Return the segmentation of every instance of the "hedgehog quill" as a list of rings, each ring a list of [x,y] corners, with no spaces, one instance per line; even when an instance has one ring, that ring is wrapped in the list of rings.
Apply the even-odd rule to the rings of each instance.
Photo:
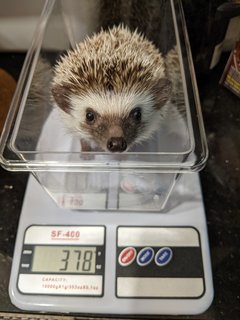
[[[79,136],[82,144],[82,151],[99,150],[110,152],[125,152],[135,144],[149,139],[158,128],[168,109],[172,85],[167,76],[164,59],[158,49],[142,35],[136,31],[132,32],[121,24],[106,31],[101,31],[77,45],[76,49],[70,51],[60,59],[55,68],[52,86],[52,95],[67,129],[72,133]]]

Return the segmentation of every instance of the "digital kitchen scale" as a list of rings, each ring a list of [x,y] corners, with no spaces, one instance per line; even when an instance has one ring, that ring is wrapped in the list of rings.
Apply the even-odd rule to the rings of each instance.
[[[205,216],[201,198],[186,202],[166,213],[159,214],[151,213],[116,213],[80,212],[72,210],[59,209],[31,175],[28,184],[17,235],[9,289],[10,297],[14,305],[24,310],[52,312],[64,312],[102,314],[197,314],[206,310],[211,303],[213,296],[212,278]],[[197,174],[184,175],[181,187],[196,186],[199,195],[201,192]]]
[[[51,63],[55,63],[61,53],[71,47],[95,30],[96,0],[57,1],[51,0],[46,2],[20,77],[18,85],[0,142],[0,163],[6,170],[31,172],[19,223],[9,287],[9,292],[12,303],[22,310],[49,312],[124,315],[199,314],[208,308],[213,298],[213,288],[206,222],[198,173],[206,163],[208,152],[188,40],[180,1],[171,0],[162,2],[163,21],[167,22],[175,38],[183,94],[180,99],[184,104],[185,112],[178,112],[178,96],[176,96],[176,110],[165,117],[158,131],[150,140],[122,154],[111,154],[104,152],[81,152],[79,139],[69,134],[64,127],[57,109],[53,106],[49,91],[51,79]],[[168,34],[163,37],[163,42],[169,42]],[[164,34],[164,27],[158,34]]]

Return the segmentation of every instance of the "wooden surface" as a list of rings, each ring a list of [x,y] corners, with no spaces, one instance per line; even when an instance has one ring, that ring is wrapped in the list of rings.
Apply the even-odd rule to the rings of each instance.
[[[16,86],[16,82],[12,76],[4,70],[0,68],[0,133],[1,133],[5,122],[12,99]]]

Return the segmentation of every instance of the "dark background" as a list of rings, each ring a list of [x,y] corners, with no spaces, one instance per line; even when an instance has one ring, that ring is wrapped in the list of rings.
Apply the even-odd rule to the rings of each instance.
[[[215,295],[211,307],[203,315],[184,317],[158,317],[162,319],[213,319],[240,320],[240,202],[239,198],[240,162],[240,100],[223,86],[219,85],[219,81],[230,53],[224,53],[219,63],[211,72],[208,68],[216,39],[219,37],[219,23],[216,29],[216,8],[225,1],[184,0],[183,4],[189,35],[196,72],[210,155],[207,165],[200,174],[208,224]],[[17,311],[9,302],[7,289],[16,232],[28,175],[24,173],[10,173],[0,168],[0,311],[4,312]],[[26,53],[13,53],[0,53],[0,68],[7,70],[17,81]]]

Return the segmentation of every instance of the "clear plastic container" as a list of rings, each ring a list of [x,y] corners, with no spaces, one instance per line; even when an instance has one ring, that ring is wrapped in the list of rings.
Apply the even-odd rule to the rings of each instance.
[[[31,47],[28,52],[9,114],[0,142],[0,160],[3,167],[8,170],[15,171],[30,171],[60,207],[75,209],[89,210],[154,211],[159,212],[164,209],[178,178],[183,174],[187,174],[198,171],[203,168],[207,158],[207,147],[193,67],[185,24],[180,1],[162,1],[163,14],[161,18],[163,22],[159,32],[162,44],[165,49],[175,43],[179,58],[184,98],[184,113],[168,117],[153,138],[142,144],[122,154],[102,152],[81,152],[79,139],[66,132],[59,116],[57,108],[53,106],[50,91],[50,85],[52,74],[52,67],[61,54],[97,30],[98,1],[92,0],[74,0],[69,1],[47,1],[43,10]]]

